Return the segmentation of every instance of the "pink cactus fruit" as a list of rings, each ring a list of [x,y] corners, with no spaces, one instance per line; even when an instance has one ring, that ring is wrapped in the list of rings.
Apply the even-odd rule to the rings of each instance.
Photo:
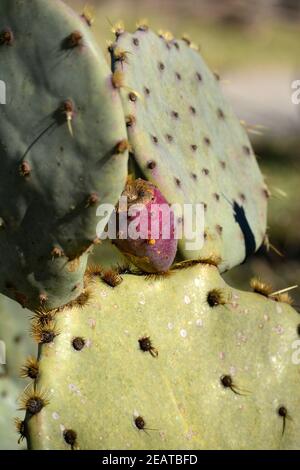
[[[156,186],[147,181],[140,179],[135,180],[129,179],[117,209],[118,215],[118,230],[117,239],[113,242],[131,262],[144,271],[148,273],[167,272],[172,264],[176,255],[178,241],[176,237],[174,212],[162,194]]]

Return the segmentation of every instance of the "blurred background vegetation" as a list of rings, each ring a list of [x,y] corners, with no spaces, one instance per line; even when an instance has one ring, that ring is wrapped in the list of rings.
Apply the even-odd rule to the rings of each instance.
[[[277,254],[272,248],[268,250],[263,247],[243,265],[234,269],[225,275],[228,281],[238,287],[248,289],[250,278],[255,275],[272,283],[276,290],[300,283],[300,105],[292,104],[292,82],[300,78],[300,0],[117,0],[68,0],[69,4],[79,11],[85,9],[91,12],[95,18],[94,30],[104,49],[108,40],[113,39],[112,25],[122,19],[128,30],[133,31],[137,21],[146,18],[153,29],[171,30],[177,37],[187,34],[193,42],[199,45],[201,52],[211,68],[221,76],[223,89],[240,119],[245,122],[260,165],[272,194],[270,201],[268,234],[271,243],[282,255]],[[300,288],[293,292],[296,305],[300,303]]]

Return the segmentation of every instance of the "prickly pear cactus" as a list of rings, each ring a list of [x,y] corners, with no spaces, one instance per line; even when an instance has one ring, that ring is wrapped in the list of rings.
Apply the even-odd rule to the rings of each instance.
[[[27,311],[25,315],[22,308],[15,302],[1,295],[0,296],[0,340],[5,342],[6,350],[6,365],[0,365],[0,372],[6,374],[10,377],[16,378],[20,378],[20,371],[26,357],[29,356],[36,356],[37,348],[29,333],[29,319],[32,315],[32,312]]]
[[[300,406],[299,367],[293,363],[293,345],[299,334],[299,316],[290,306],[255,293],[240,292],[225,284],[214,266],[200,264],[172,272],[169,277],[146,277],[129,274],[123,275],[123,282],[114,288],[95,278],[97,270],[89,270],[89,292],[86,305],[80,305],[50,314],[47,320],[41,314],[35,321],[34,330],[42,332],[49,328],[56,332],[52,343],[40,344],[39,371],[34,390],[28,389],[22,399],[22,406],[26,409],[27,438],[30,449],[276,449],[299,449],[300,424],[298,411]]]
[[[96,208],[99,203],[115,204],[124,187],[127,174],[127,150],[126,129],[119,95],[112,83],[112,74],[101,52],[95,42],[84,19],[78,16],[58,0],[2,0],[0,6],[0,58],[1,78],[6,84],[6,105],[0,106],[0,148],[1,170],[0,199],[0,292],[16,300],[26,308],[51,308],[60,306],[77,297],[82,289],[82,280],[86,265],[87,251],[97,241],[95,228],[97,223]]]
[[[182,254],[186,259],[207,257],[213,254],[219,258],[219,268],[223,271],[240,263],[260,246],[264,238],[266,227],[266,212],[268,192],[259,169],[246,132],[223,97],[217,78],[208,68],[199,53],[193,49],[187,40],[174,40],[167,35],[158,36],[145,26],[140,26],[133,35],[118,29],[116,43],[110,49],[116,86],[120,88],[132,151],[143,174],[151,181],[158,185],[169,203],[190,204],[202,203],[205,209],[206,237],[204,247],[186,251],[184,238],[180,245]]]

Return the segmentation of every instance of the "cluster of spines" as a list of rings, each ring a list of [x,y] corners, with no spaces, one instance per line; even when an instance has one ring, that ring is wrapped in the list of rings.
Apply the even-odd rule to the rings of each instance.
[[[293,298],[289,295],[288,291],[289,291],[299,286],[292,286],[275,292],[271,284],[267,283],[256,277],[255,277],[250,280],[250,286],[254,292],[275,301],[285,303],[291,305],[293,304]]]

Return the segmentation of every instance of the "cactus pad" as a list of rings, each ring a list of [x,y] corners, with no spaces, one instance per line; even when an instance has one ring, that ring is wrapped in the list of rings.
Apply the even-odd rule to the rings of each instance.
[[[7,104],[0,107],[0,150],[1,170],[0,199],[0,291],[30,309],[39,307],[50,308],[62,305],[77,297],[82,288],[82,279],[86,263],[86,253],[96,240],[96,206],[101,203],[115,204],[125,185],[127,173],[127,162],[126,129],[119,95],[113,86],[111,72],[93,38],[85,21],[58,0],[2,0],[0,7],[0,56],[1,78],[6,84]]]
[[[36,416],[27,414],[28,442],[31,449],[189,449],[299,449],[300,424],[298,411],[300,406],[299,365],[293,364],[294,343],[299,337],[299,316],[290,306],[254,293],[241,292],[230,287],[222,280],[216,267],[207,265],[196,265],[174,272],[170,277],[150,278],[129,274],[124,275],[122,283],[113,289],[96,278],[91,284],[92,295],[87,306],[68,308],[56,313],[55,322],[60,333],[51,344],[43,344],[40,351],[39,377],[35,388],[47,396],[48,402]]]
[[[28,356],[36,356],[37,348],[31,337],[29,336],[28,325],[31,312],[27,311],[25,315],[23,309],[15,302],[10,299],[0,295],[0,340],[4,341],[6,346],[6,365],[0,365],[0,372],[7,374],[11,377],[16,378],[20,378],[20,370],[25,358]]]
[[[187,41],[160,37],[146,27],[141,27],[133,34],[120,32],[115,43],[111,48],[113,70],[121,83],[121,95],[128,128],[129,139],[133,153],[142,173],[160,189],[169,203],[203,203],[205,210],[205,242],[203,248],[187,251],[184,239],[180,245],[184,259],[205,258],[213,254],[219,258],[219,268],[223,271],[240,263],[260,246],[264,238],[266,227],[266,212],[268,192],[259,169],[246,132],[223,97],[217,78],[208,68],[199,53],[192,49]]]

